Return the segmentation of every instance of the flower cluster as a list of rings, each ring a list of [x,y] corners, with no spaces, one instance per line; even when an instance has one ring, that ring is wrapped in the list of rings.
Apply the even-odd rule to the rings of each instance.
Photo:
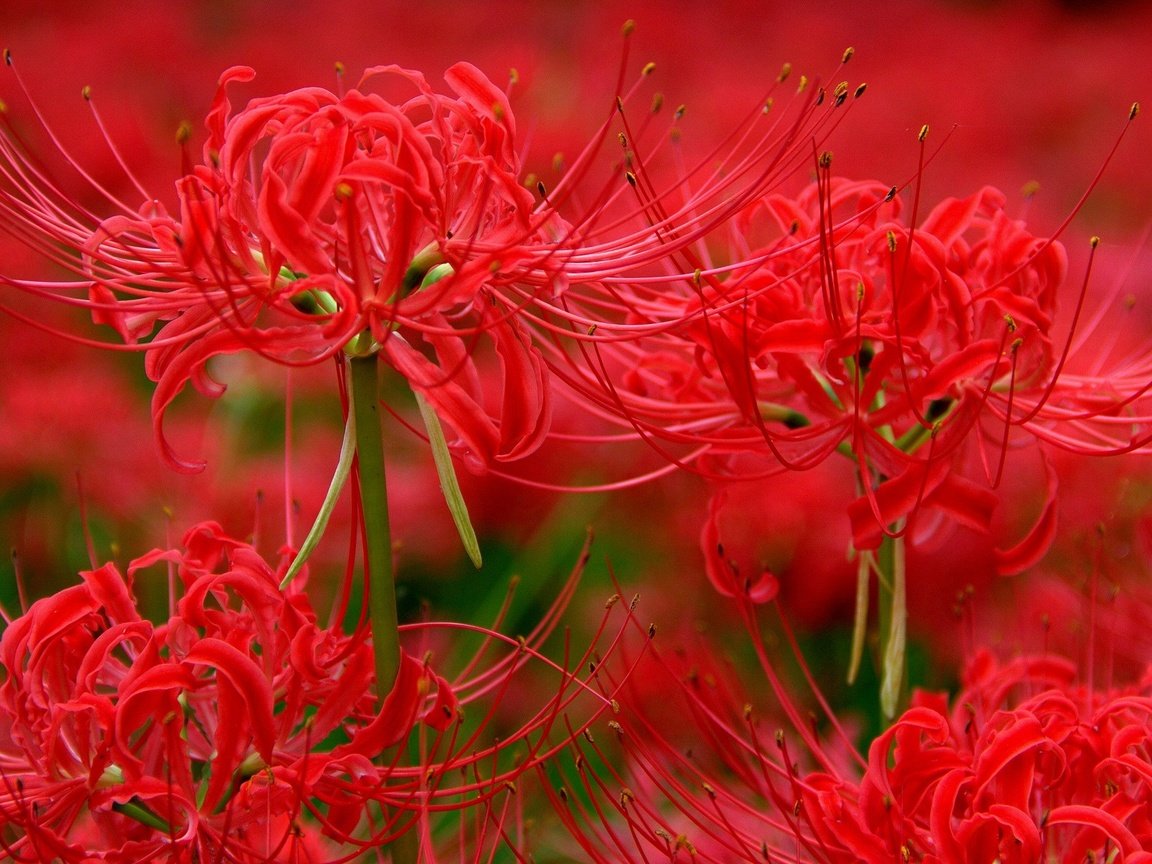
[[[391,762],[378,759],[421,722],[440,732],[459,721],[453,688],[418,660],[406,655],[394,689],[378,708],[372,692],[373,669],[371,644],[319,625],[304,593],[279,591],[276,573],[247,545],[223,536],[217,526],[207,522],[188,531],[181,551],[158,551],[134,560],[123,575],[112,563],[81,574],[84,582],[37,602],[3,632],[0,655],[7,676],[0,686],[0,838],[8,852],[23,859],[87,861],[100,849],[106,860],[212,860],[227,849],[228,861],[288,860],[301,849],[319,850],[336,839],[345,842],[373,816],[373,804],[387,796]],[[133,595],[133,579],[152,574],[156,565],[166,565],[183,590],[172,616],[158,626],[143,618]],[[384,824],[375,829],[390,835],[397,828]]]
[[[55,153],[88,184],[84,194],[59,183],[11,125],[0,131],[0,226],[57,273],[0,274],[0,309],[39,327],[38,300],[78,308],[146,358],[154,435],[168,464],[191,475],[204,465],[179,456],[164,417],[187,386],[218,397],[220,358],[242,352],[288,368],[333,363],[345,433],[330,486],[306,539],[294,543],[291,479],[285,479],[285,544],[277,566],[212,521],[196,525],[176,548],[84,571],[78,584],[31,604],[0,635],[0,845],[12,859],[74,862],[344,860],[387,853],[395,863],[565,855],[596,861],[1070,861],[1152,862],[1152,676],[1139,643],[1131,647],[1140,683],[1103,690],[1078,679],[1074,665],[1047,655],[1000,662],[976,653],[956,699],[916,692],[909,708],[907,545],[948,537],[954,525],[991,536],[1011,450],[1034,459],[1034,525],[1014,544],[988,544],[987,580],[1032,568],[1056,537],[1057,478],[1050,448],[1093,456],[1152,451],[1152,351],[1100,336],[1106,312],[1086,313],[1097,238],[1077,293],[1062,225],[1048,232],[1029,227],[995,187],[921,207],[927,127],[915,176],[902,186],[835,177],[825,142],[866,87],[792,79],[786,65],[763,97],[700,162],[686,158],[679,109],[663,127],[660,95],[641,118],[625,53],[613,100],[593,140],[545,179],[526,174],[509,95],[468,62],[448,67],[443,91],[411,69],[373,66],[350,88],[309,87],[231,104],[254,71],[233,66],[219,80],[198,159],[183,128],[184,166],[170,201],[149,192],[111,140],[110,150],[141,203],[111,192],[40,116]],[[873,651],[884,727],[865,750],[816,681],[785,612],[769,637],[758,615],[781,597],[779,574],[725,541],[741,499],[722,486],[683,536],[700,538],[706,577],[736,619],[734,662],[720,661],[700,632],[666,652],[615,593],[578,657],[565,633],[562,662],[546,658],[589,552],[521,638],[499,633],[512,602],[492,595],[493,626],[475,622],[483,605],[470,585],[456,601],[462,620],[404,622],[389,515],[403,498],[386,480],[381,404],[409,423],[380,387],[385,366],[414,394],[443,494],[470,558],[480,567],[480,549],[452,461],[504,480],[504,465],[556,445],[587,457],[608,442],[643,445],[628,478],[593,476],[594,489],[618,488],[684,468],[717,482],[794,478],[841,455],[852,467],[836,494],[844,532],[821,529],[820,554],[847,542],[857,578],[849,682]],[[343,579],[325,626],[305,592],[346,487],[352,498]],[[167,576],[168,609],[150,617],[135,588]],[[787,499],[818,523],[820,479]],[[537,840],[529,829],[543,813],[565,830]],[[745,702],[740,681],[750,670],[763,678],[759,696]],[[560,393],[573,428],[553,428]],[[1089,361],[1074,356],[1095,339],[1106,347]],[[866,643],[873,594],[879,639]],[[458,639],[473,654],[441,661]],[[597,165],[619,142],[603,182]],[[568,478],[524,479],[549,490]],[[291,465],[291,417],[282,444]],[[1092,616],[1101,569],[1092,570]]]
[[[1075,684],[1075,665],[1057,658],[1019,658],[1002,666],[985,653],[976,655],[967,670],[964,689],[955,697],[950,711],[943,696],[922,694],[902,716],[870,745],[867,770],[858,784],[816,773],[804,779],[803,812],[815,830],[823,860],[880,862],[894,860],[956,862],[999,860],[1006,862],[1110,860],[1135,862],[1148,860],[1152,840],[1152,679],[1146,678],[1135,688],[1100,692]]]

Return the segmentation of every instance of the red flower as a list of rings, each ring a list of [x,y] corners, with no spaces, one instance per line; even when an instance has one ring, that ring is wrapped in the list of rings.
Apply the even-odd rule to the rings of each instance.
[[[894,188],[830,177],[825,164],[820,180],[795,197],[767,193],[745,209],[730,227],[739,256],[731,265],[702,267],[656,301],[646,283],[620,288],[622,320],[600,326],[599,368],[587,373],[584,393],[600,410],[621,414],[633,433],[678,463],[714,477],[759,477],[786,469],[804,470],[839,452],[856,463],[862,490],[848,508],[856,549],[877,548],[885,534],[923,508],[983,531],[989,528],[1005,454],[1020,429],[1047,444],[1104,455],[1147,448],[1150,438],[1142,406],[1148,386],[1135,365],[1086,371],[1068,357],[1073,338],[1053,328],[1069,264],[1060,242],[1033,234],[1022,221],[1008,216],[1004,194],[988,186],[968,198],[943,200],[922,220],[909,219]],[[1001,571],[1018,572],[1033,563],[1046,548],[1055,526],[1051,502],[1025,541],[1001,553]],[[641,337],[623,343],[622,334],[635,331]]]
[[[262,861],[301,846],[331,845],[318,832],[341,840],[367,817],[370,802],[380,797],[391,769],[372,761],[420,721],[444,731],[457,719],[450,685],[407,655],[394,689],[378,712],[374,707],[372,647],[363,640],[319,627],[304,594],[279,592],[277,575],[250,547],[223,536],[210,522],[188,532],[184,552],[155,552],[133,561],[124,578],[112,564],[82,574],[85,582],[38,602],[6,629],[0,642],[0,659],[6,674],[0,689],[0,820],[9,852],[69,861],[106,860],[213,860],[226,848],[229,861]],[[159,627],[141,617],[131,592],[133,578],[162,562],[173,568],[185,588],[174,615]],[[300,821],[314,826],[301,834],[294,826]]]
[[[146,369],[157,385],[152,404],[156,432],[169,462],[188,471],[200,466],[179,459],[162,437],[163,412],[187,383],[214,397],[222,392],[205,367],[217,355],[250,350],[284,364],[316,363],[346,350],[354,354],[381,353],[456,431],[460,450],[478,463],[519,458],[537,448],[547,430],[550,413],[543,363],[515,318],[521,299],[507,299],[507,285],[534,296],[559,291],[557,241],[571,230],[521,184],[514,119],[507,97],[470,64],[459,63],[444,73],[452,93],[437,93],[419,73],[390,66],[369,69],[357,88],[341,94],[313,87],[255,100],[232,114],[227,87],[253,78],[252,70],[238,66],[225,73],[209,114],[203,161],[177,182],[178,216],[149,194],[137,212],[112,199],[118,214],[98,222],[63,193],[7,138],[0,135],[0,157],[10,182],[0,194],[2,221],[47,259],[61,261],[86,283],[6,282],[31,293],[56,295],[89,285],[86,304],[97,322],[111,324],[128,344],[148,338]],[[481,335],[490,338],[501,372],[498,406],[489,406],[473,352]],[[363,87],[395,81],[411,92],[391,101]]]
[[[249,545],[226,537],[215,523],[203,523],[185,534],[182,550],[155,551],[132,561],[124,575],[111,563],[82,574],[83,583],[36,602],[0,636],[0,848],[23,859],[73,862],[335,860],[389,844],[402,833],[413,833],[423,847],[458,844],[473,861],[520,842],[503,827],[520,805],[509,807],[519,781],[615,705],[612,691],[596,679],[597,663],[613,654],[634,620],[627,604],[611,603],[589,648],[562,667],[540,654],[540,646],[553,635],[576,585],[586,554],[532,631],[516,639],[476,625],[429,621],[403,628],[429,657],[434,650],[450,654],[460,633],[479,646],[450,682],[405,651],[391,692],[378,704],[371,640],[319,624],[298,578],[285,593],[277,589],[289,560],[274,571]],[[139,614],[132,583],[157,576],[158,567],[183,588],[166,623],[155,625]],[[457,826],[457,837],[442,837],[440,813]],[[612,633],[608,619],[624,614],[620,632]],[[524,686],[523,670],[544,692]]]
[[[830,861],[890,861],[899,855],[910,861],[957,862],[998,860],[1008,862],[1109,860],[1152,861],[1152,678],[1127,691],[1094,692],[1074,685],[1074,666],[1055,658],[1021,659],[1001,667],[983,653],[970,664],[965,688],[949,713],[942,698],[924,696],[870,746],[868,767],[859,785],[821,775],[807,778],[804,806]]]

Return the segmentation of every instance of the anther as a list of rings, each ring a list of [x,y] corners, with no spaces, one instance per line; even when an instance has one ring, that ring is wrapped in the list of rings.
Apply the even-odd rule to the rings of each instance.
[[[91,88],[88,84],[82,87],[81,94],[82,98],[86,101],[91,101]]]
[[[686,112],[686,105],[681,103],[677,108],[674,114],[674,120],[677,121],[681,120]]]
[[[895,233],[890,230],[887,233],[887,244],[890,253],[895,253],[897,246],[897,239]]]
[[[648,634],[649,638],[654,638],[656,634],[657,630],[656,625],[653,623],[648,626]]]
[[[662,93],[657,92],[653,96],[650,108],[651,113],[654,114],[658,113],[661,109],[663,104],[664,98]]]
[[[792,71],[792,67],[791,63],[785,62],[782,66],[777,78],[778,83],[784,83],[790,75]]]
[[[1140,110],[1139,102],[1133,102],[1130,108],[1129,115],[1129,121],[1133,120],[1138,114]]]
[[[509,70],[509,76],[508,78],[510,86],[514,86],[519,83],[520,78],[519,73],[517,68],[511,67]]]
[[[345,64],[341,61],[338,60],[334,62],[334,68],[335,72],[338,77],[343,77],[345,73],[346,69]]]
[[[819,106],[823,104],[826,93],[823,87],[819,88],[815,102],[815,105]]]
[[[646,77],[650,75],[655,71],[656,65],[654,62],[648,62],[643,68],[641,72],[642,76]]]
[[[832,160],[832,151],[823,151],[820,155],[818,161],[819,167],[826,169],[830,167]]]
[[[1090,245],[1093,250],[1097,248],[1101,241],[1101,237],[1093,235],[1090,239]]]
[[[630,36],[636,27],[636,21],[628,18],[622,27],[622,36],[626,37]]]
[[[921,143],[925,140],[929,132],[929,124],[924,124],[921,128],[918,134],[918,139]]]
[[[192,133],[192,125],[187,121],[182,121],[177,128],[176,137],[177,144],[185,144],[190,140]]]
[[[6,65],[11,66],[13,62],[11,53],[10,49],[6,48],[3,50],[4,61]]]
[[[888,190],[885,196],[884,201],[889,202],[895,198],[897,194],[897,187],[893,186]]]
[[[855,51],[854,47],[850,46],[844,50],[842,57],[842,63],[848,63],[854,55]]]
[[[797,93],[802,93],[808,88],[809,80],[806,75],[801,75],[799,81],[797,88]]]
[[[547,198],[547,190],[545,184],[541,181],[537,181],[537,191],[541,198]]]
[[[858,85],[853,94],[856,99],[860,98],[865,92],[867,88],[867,83],[862,83]]]

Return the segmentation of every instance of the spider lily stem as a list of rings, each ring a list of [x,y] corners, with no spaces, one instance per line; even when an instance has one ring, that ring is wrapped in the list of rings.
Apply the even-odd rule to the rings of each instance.
[[[399,669],[400,650],[387,497],[387,488],[378,401],[378,358],[374,355],[351,358],[349,362],[351,410],[354,418],[360,501],[364,526],[365,550],[365,576],[368,588],[369,622],[373,640],[378,697],[382,701],[391,689]]]
[[[386,473],[379,412],[379,368],[377,356],[373,353],[366,356],[354,356],[349,359],[350,402],[355,432],[359,487],[365,542],[365,576],[368,590],[369,622],[373,643],[378,700],[382,703],[394,685],[400,666],[401,656],[388,509]],[[415,864],[418,856],[419,839],[415,830],[410,830],[391,844],[390,853],[393,864]]]

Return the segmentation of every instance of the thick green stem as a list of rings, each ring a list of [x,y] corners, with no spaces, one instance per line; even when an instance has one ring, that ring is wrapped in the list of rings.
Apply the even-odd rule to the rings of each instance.
[[[368,587],[369,620],[373,643],[378,699],[383,702],[395,682],[401,660],[395,586],[394,582],[384,454],[379,413],[378,388],[378,358],[374,355],[350,358],[350,395],[355,431],[359,486],[365,541],[365,576]],[[389,850],[394,864],[415,864],[418,857],[419,839],[414,828],[393,842]]]
[[[378,401],[378,358],[374,356],[350,358],[350,395],[355,428],[359,486],[365,541],[365,576],[368,588],[369,619],[373,643],[378,698],[382,701],[392,689],[400,664],[400,649],[387,497],[387,488]]]

